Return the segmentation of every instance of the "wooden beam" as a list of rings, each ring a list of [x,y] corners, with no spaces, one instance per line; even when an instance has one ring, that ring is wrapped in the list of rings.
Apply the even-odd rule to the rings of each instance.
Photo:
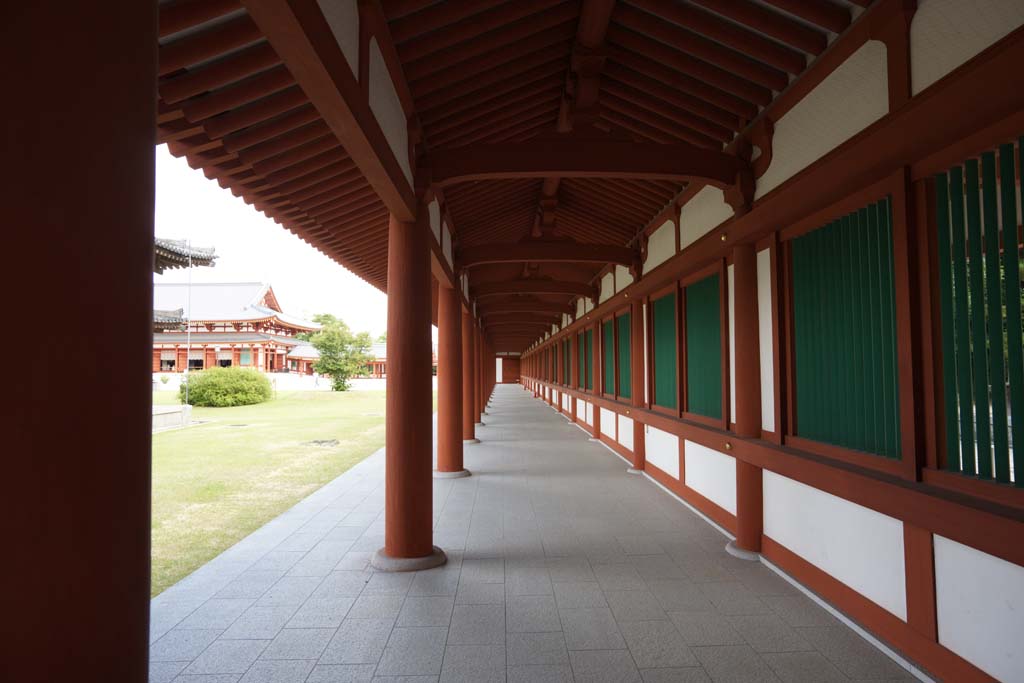
[[[468,268],[489,264],[526,262],[537,263],[570,262],[607,264],[612,263],[628,266],[632,266],[639,257],[638,251],[630,248],[612,245],[590,244],[579,243],[571,241],[529,241],[505,244],[494,244],[460,249],[456,255],[457,267]]]
[[[415,220],[416,204],[413,190],[370,107],[366,96],[352,72],[316,0],[244,0],[243,4],[256,24],[280,56],[297,82],[335,134],[368,182],[374,189],[392,214],[402,221]]]
[[[508,323],[541,324],[549,327],[554,324],[562,322],[559,316],[551,314],[521,313],[502,313],[483,316],[482,321],[485,327],[496,324]]]
[[[481,283],[470,287],[471,298],[476,298],[504,294],[561,294],[594,298],[597,294],[597,288],[587,283],[543,279],[539,278],[526,278],[509,281]]]
[[[479,316],[486,317],[490,315],[509,313],[538,313],[571,314],[576,310],[571,304],[546,301],[530,297],[515,296],[505,300],[490,300],[479,304],[477,310]]]
[[[580,177],[585,178],[633,178],[650,180],[703,181],[720,187],[733,184],[737,175],[745,166],[744,162],[732,155],[683,143],[669,144],[638,143],[626,140],[606,139],[566,135],[539,140],[536,145],[505,144],[484,144],[432,152],[422,160],[421,168],[429,173],[432,184],[442,187],[465,181],[522,178]]]

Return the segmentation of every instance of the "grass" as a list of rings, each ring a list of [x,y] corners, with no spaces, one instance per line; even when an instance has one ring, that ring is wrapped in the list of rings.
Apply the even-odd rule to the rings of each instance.
[[[277,398],[265,404],[232,408],[193,408],[193,419],[208,422],[188,428],[153,434],[152,596],[156,595],[384,445],[384,391],[353,392],[280,392]],[[176,392],[154,392],[154,404],[176,404]],[[337,439],[338,445],[324,447],[309,442]]]

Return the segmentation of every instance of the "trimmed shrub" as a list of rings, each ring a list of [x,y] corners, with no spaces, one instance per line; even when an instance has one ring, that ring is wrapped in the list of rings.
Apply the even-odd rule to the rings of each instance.
[[[263,374],[254,369],[246,368],[227,367],[225,368],[214,368],[187,375],[188,389],[188,398],[191,405],[207,407],[227,407],[256,404],[269,400],[272,394],[271,384]],[[183,380],[179,390],[179,399],[184,404],[186,385]]]

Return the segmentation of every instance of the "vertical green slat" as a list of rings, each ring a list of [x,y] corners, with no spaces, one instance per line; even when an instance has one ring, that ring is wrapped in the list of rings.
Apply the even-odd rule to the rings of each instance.
[[[845,360],[844,366],[846,375],[845,380],[849,389],[847,397],[847,410],[845,416],[846,445],[851,448],[861,448],[858,430],[857,413],[860,404],[858,393],[862,386],[863,377],[858,374],[855,338],[859,331],[854,325],[850,324],[853,320],[852,315],[854,308],[854,291],[855,284],[853,267],[856,259],[854,239],[854,225],[855,213],[844,217],[842,223],[844,254],[843,274],[844,295],[841,310],[847,318],[847,328],[851,334],[842,334]]]
[[[868,310],[866,306],[866,267],[868,251],[864,236],[867,224],[867,209],[863,208],[855,214],[855,232],[858,246],[856,255],[853,317],[854,315],[854,338],[856,350],[856,362],[860,371],[861,380],[858,384],[857,418],[858,440],[857,449],[871,451],[869,437],[871,430],[868,419],[872,380],[871,375],[863,370],[869,367],[869,339]]]
[[[816,430],[817,438],[824,439],[831,433],[830,426],[833,410],[827,409],[828,404],[825,399],[827,386],[825,381],[827,374],[833,370],[827,367],[826,355],[827,349],[831,347],[831,323],[830,310],[827,303],[829,294],[828,285],[830,279],[827,273],[829,263],[827,242],[831,225],[827,225],[813,239],[814,250],[812,268],[813,286],[817,294],[816,299],[820,333],[810,332],[812,336],[809,342],[813,348],[815,363],[813,381],[815,387],[817,419]]]
[[[631,398],[631,315],[627,312],[616,319],[617,328],[618,358],[619,369],[618,376],[618,396],[627,399]]]
[[[721,378],[721,322],[720,315],[719,276],[716,274],[686,287],[686,347],[688,412],[715,418],[721,418],[722,383]]]
[[[971,384],[969,326],[967,314],[967,287],[963,193],[963,176],[961,167],[950,169],[950,204],[952,232],[952,247],[954,314],[956,340],[958,400],[961,440],[961,454],[964,473],[976,474],[975,441],[973,419],[974,414],[970,388]]]
[[[835,299],[832,306],[837,325],[834,340],[837,352],[837,366],[838,372],[829,386],[830,393],[838,400],[836,441],[840,446],[850,447],[850,422],[849,417],[851,406],[849,335],[843,333],[843,318],[848,315],[848,304],[847,300],[849,249],[847,242],[848,230],[848,217],[842,217],[836,222],[834,242],[835,246]]]
[[[586,331],[586,343],[587,387],[588,390],[594,390],[593,375],[593,368],[594,364],[593,351],[593,330],[591,329]]]
[[[584,389],[586,385],[585,378],[585,374],[586,370],[585,365],[585,334],[579,334],[577,341],[577,388]]]
[[[893,317],[891,313],[893,305],[891,243],[888,203],[884,200],[876,205],[878,209],[879,279],[880,306],[878,313],[880,320],[881,362],[881,380],[882,392],[878,399],[882,403],[883,415],[883,447],[879,452],[886,457],[892,457],[894,445],[897,441],[893,428],[894,410],[891,400],[895,369],[890,348],[894,346]]]
[[[1007,409],[1004,389],[1006,381],[1003,336],[1002,292],[1000,286],[1000,263],[998,210],[996,192],[995,153],[987,152],[982,155],[982,177],[986,302],[987,307],[988,371],[992,417],[992,439],[996,473],[1005,472],[1008,479],[1009,467]]]
[[[653,394],[655,404],[667,408],[677,408],[676,359],[677,355],[675,322],[676,297],[674,293],[655,300],[652,304],[653,336],[655,380]]]
[[[614,333],[613,320],[602,323],[602,350],[603,368],[602,381],[604,393],[615,394],[614,378],[615,360]]]
[[[897,459],[901,458],[901,433],[900,416],[899,369],[897,353],[897,346],[895,288],[894,228],[893,223],[892,200],[888,197],[884,200],[886,223],[886,242],[889,266],[888,273],[888,285],[887,292],[889,303],[890,328],[891,332],[888,348],[892,373],[891,389],[889,395],[893,436],[890,453],[890,457]]]
[[[937,240],[942,336],[942,354],[946,432],[946,468],[953,471],[961,471],[960,458],[960,445],[957,403],[955,334],[954,329],[954,314],[950,235],[949,180],[946,172],[935,175]]]
[[[1010,386],[1010,411],[1011,415],[1014,477],[1016,486],[1024,488],[1024,356],[1021,322],[1021,277],[1016,204],[1015,173],[1012,143],[999,147],[999,165],[1002,206],[1003,259],[1004,265],[1008,364]],[[1024,137],[1019,140],[1020,160],[1024,164]]]
[[[865,248],[868,259],[868,264],[865,282],[869,311],[868,319],[869,331],[869,360],[865,367],[865,372],[870,378],[871,403],[869,407],[871,431],[869,451],[873,453],[881,453],[884,447],[884,412],[880,400],[883,390],[881,371],[882,353],[881,334],[882,326],[879,314],[881,297],[880,295],[879,268],[880,263],[878,235],[878,205],[867,206],[867,218]]]
[[[790,247],[792,281],[790,285],[792,289],[794,336],[795,370],[795,384],[796,434],[806,436],[805,422],[813,424],[806,380],[809,364],[807,338],[810,335],[804,334],[807,305],[805,301],[810,291],[805,283],[806,255],[806,237],[798,237],[791,242]]]
[[[970,328],[972,336],[973,394],[976,416],[977,472],[980,477],[992,478],[990,419],[988,392],[989,382],[987,372],[985,310],[984,299],[984,281],[982,255],[978,159],[970,159],[965,163],[966,179],[967,243],[969,256],[968,267],[969,286],[968,299]]]

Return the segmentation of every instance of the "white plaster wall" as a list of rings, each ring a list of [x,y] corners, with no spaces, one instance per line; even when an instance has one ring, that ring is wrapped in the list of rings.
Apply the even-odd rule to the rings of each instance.
[[[675,254],[675,226],[672,220],[666,222],[651,234],[648,240],[647,255],[643,265],[642,273],[645,275],[656,267],[670,258]]]
[[[711,186],[705,186],[690,199],[686,204],[681,207],[679,224],[680,242],[680,248],[684,249],[733,215],[733,209],[725,202],[723,190]]]
[[[496,357],[496,364],[495,368],[496,372],[496,378],[498,383],[502,383],[503,371],[503,361],[502,357]]]
[[[584,305],[584,313],[588,313],[594,309],[594,305],[591,299],[588,297],[583,299]]]
[[[468,275],[463,275],[463,292],[466,299],[469,300],[469,290]],[[475,303],[474,305],[474,311],[475,309]]]
[[[435,199],[428,204],[428,214],[431,231],[437,244],[441,245],[442,241],[441,236],[441,229],[440,210],[438,201]]]
[[[688,440],[684,441],[685,484],[730,513],[736,515],[736,466],[735,459],[697,443]]]
[[[554,404],[558,404],[560,401],[560,394],[558,390],[552,390],[551,397],[551,402]]]
[[[594,419],[594,414],[593,409],[594,407],[591,403],[587,402],[585,404],[585,420],[588,425],[593,425]]]
[[[556,334],[559,330],[559,326],[556,324],[552,324],[551,329],[551,335]]]
[[[901,619],[906,621],[906,603],[903,528],[901,521],[775,473],[765,470],[763,474],[763,528],[766,535]]]
[[[679,479],[680,462],[679,453],[679,437],[647,425],[645,429],[645,460],[677,480]]]
[[[453,264],[452,245],[451,234],[449,229],[447,223],[442,223],[442,238],[441,245],[444,256],[449,266],[453,268]]]
[[[939,642],[1000,681],[1024,681],[1024,651],[1021,647],[1021,639],[1024,632],[1024,568],[936,534],[933,538],[934,546],[937,615]]]
[[[727,291],[728,327],[729,353],[729,393],[730,407],[729,419],[730,423],[735,423],[736,410],[735,355],[736,346],[735,333],[735,308],[734,275],[734,266],[730,264],[727,268]]]
[[[562,400],[562,406],[564,411],[571,412],[572,405],[572,397],[563,393]]]
[[[353,74],[358,74],[359,40],[359,23],[358,0],[318,0],[318,4],[339,45],[344,56]]]
[[[602,303],[615,295],[614,279],[613,274],[610,272],[604,275],[601,279],[600,284],[599,303]]]
[[[775,411],[773,347],[774,340],[772,322],[771,277],[771,257],[769,248],[757,253],[758,307],[759,337],[759,348],[762,430],[775,431]]]
[[[616,413],[610,410],[604,408],[600,408],[600,432],[613,440],[616,440]]]
[[[631,451],[634,449],[633,436],[634,423],[632,419],[621,415],[617,415],[618,436],[617,440],[620,445]]]
[[[779,120],[775,124],[772,161],[767,171],[757,182],[755,198],[760,198],[792,176],[883,116],[888,112],[888,97],[886,47],[879,41],[868,41]]]
[[[576,318],[578,319],[585,314],[584,304],[585,298],[581,298],[577,299],[576,304]]]
[[[919,0],[910,31],[911,69],[912,93],[917,94],[1013,31],[1024,23],[1024,0]]]
[[[627,267],[620,265],[616,265],[615,270],[615,289],[616,293],[621,291],[633,283],[634,280],[632,275]]]
[[[408,129],[407,120],[393,82],[376,40],[372,38],[369,45],[369,105],[410,185],[413,181],[408,151]]]

